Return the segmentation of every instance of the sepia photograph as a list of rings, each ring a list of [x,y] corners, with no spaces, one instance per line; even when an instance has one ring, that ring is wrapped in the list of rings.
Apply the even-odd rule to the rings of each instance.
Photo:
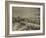
[[[40,30],[40,8],[36,8],[26,7],[12,7],[12,30],[15,31],[23,31],[36,30]]]

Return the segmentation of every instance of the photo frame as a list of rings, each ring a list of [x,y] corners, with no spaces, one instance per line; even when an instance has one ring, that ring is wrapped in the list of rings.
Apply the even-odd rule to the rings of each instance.
[[[35,2],[5,1],[5,18],[6,20],[5,20],[5,35],[6,37],[12,37],[13,36],[13,37],[17,37],[17,36],[34,36],[34,35],[44,35],[45,34],[45,6],[44,3],[34,3]],[[15,22],[15,26],[13,27],[13,22],[14,22],[13,20],[13,17],[15,17],[16,16],[17,17],[17,16],[20,16],[22,20],[22,17],[25,17],[26,18],[26,17],[30,17],[29,15],[33,13],[33,15],[30,16],[33,17],[34,20],[34,16],[33,16],[34,14],[36,15],[37,14],[38,15],[39,14],[39,17],[40,19],[39,19],[40,21],[37,23],[37,21],[36,21],[37,19],[35,18],[36,20],[35,20],[35,23],[32,24],[32,22],[34,22],[33,20],[31,23],[29,22],[27,23],[27,20],[26,23],[25,23],[25,21],[24,22],[25,24],[32,24],[32,26],[30,27],[30,25],[29,26],[30,29],[32,27],[32,29],[30,30],[28,29],[28,30],[26,29],[27,31],[25,31],[25,29],[28,25],[23,26],[25,27],[24,30],[22,29],[24,27],[21,25],[22,26],[21,29],[18,29],[19,27],[17,27],[18,30],[16,30],[16,24],[18,24],[18,20],[17,23]],[[19,22],[19,24],[23,22]],[[34,27],[38,27],[38,28],[34,28]],[[26,10],[23,12],[23,10]],[[20,14],[20,11],[22,11]],[[15,27],[15,30],[13,28]],[[37,14],[37,12],[39,13]],[[29,13],[32,12],[32,13]],[[29,11],[31,11],[29,12]],[[16,12],[14,13],[14,12]],[[21,16],[23,16],[21,17]],[[26,20],[24,19],[24,20]],[[19,12],[18,11],[19,11]],[[27,12],[26,11],[27,11]],[[23,12],[23,13],[22,12]],[[28,12],[28,13],[27,12]],[[22,13],[22,14],[21,13]],[[36,14],[35,13],[36,13]],[[27,14],[27,15],[26,15]],[[36,16],[35,16],[36,17]],[[30,21],[30,20],[29,20]],[[36,23],[37,23],[37,24]],[[22,31],[21,31],[22,30]]]

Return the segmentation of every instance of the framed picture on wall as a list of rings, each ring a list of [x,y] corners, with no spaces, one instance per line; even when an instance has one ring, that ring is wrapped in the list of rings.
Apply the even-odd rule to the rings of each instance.
[[[6,1],[5,4],[5,9],[6,17],[5,15],[6,19],[6,24],[5,22],[6,26],[5,24],[6,30],[5,28],[6,34],[5,33],[6,37],[9,36],[16,36],[14,37],[19,36],[26,36],[39,35],[44,35],[45,31],[44,29],[45,27],[45,11],[44,13],[45,8],[44,5],[45,7],[44,3],[37,3],[31,2],[27,2],[13,1]]]

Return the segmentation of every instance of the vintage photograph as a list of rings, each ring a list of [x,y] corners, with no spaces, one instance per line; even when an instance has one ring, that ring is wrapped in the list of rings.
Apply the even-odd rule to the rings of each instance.
[[[30,7],[12,7],[12,31],[27,31],[31,30],[29,31],[34,30],[40,30],[40,8],[38,8],[32,7],[34,8]]]

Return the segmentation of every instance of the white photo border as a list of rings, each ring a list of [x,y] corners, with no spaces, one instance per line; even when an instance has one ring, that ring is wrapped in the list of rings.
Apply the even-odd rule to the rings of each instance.
[[[9,25],[10,31],[9,29],[9,34],[21,34],[32,33],[30,34],[35,33],[43,33],[43,6],[41,5],[28,5],[16,4],[10,4],[9,7],[10,10],[9,11],[10,15],[9,20],[10,21]],[[29,7],[40,8],[40,30],[36,30],[26,31],[12,31],[12,7]]]

